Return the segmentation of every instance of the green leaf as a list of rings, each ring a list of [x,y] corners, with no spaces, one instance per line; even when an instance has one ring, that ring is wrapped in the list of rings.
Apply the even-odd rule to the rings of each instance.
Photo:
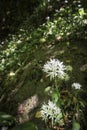
[[[49,86],[47,87],[46,87],[44,91],[46,92],[46,93],[50,91],[51,87]]]
[[[79,11],[80,16],[83,16],[85,13],[83,8],[80,8]]]
[[[84,103],[81,101],[80,100],[80,105],[83,107],[85,107]]]
[[[71,104],[71,101],[70,99],[66,105],[68,108]]]
[[[57,119],[58,121],[62,119],[63,117],[61,112],[59,115],[58,113]]]
[[[80,124],[78,122],[74,121],[73,122],[73,126],[72,130],[80,130]]]
[[[58,100],[58,94],[55,92],[53,92],[52,95],[52,99],[56,104]]]
[[[27,122],[23,124],[12,129],[13,130],[37,130],[37,129],[36,125],[30,122]]]
[[[70,42],[66,42],[66,45],[69,46],[70,44]]]
[[[45,128],[47,129],[43,129],[46,130],[52,130],[49,128]]]
[[[3,125],[11,125],[14,121],[15,123],[15,118],[12,116],[3,112],[0,112],[0,124]]]

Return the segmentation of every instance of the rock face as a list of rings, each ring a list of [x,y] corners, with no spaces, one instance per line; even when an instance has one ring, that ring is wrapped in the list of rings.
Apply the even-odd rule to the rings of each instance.
[[[38,105],[38,96],[36,94],[31,97],[23,101],[23,103],[20,103],[18,106],[17,112],[18,114],[18,122],[21,124],[29,120],[30,119],[29,114],[31,111],[35,109]]]

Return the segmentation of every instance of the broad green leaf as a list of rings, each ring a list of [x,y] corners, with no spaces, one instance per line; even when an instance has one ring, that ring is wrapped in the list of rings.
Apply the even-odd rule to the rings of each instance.
[[[12,130],[38,130],[35,124],[34,124],[30,122],[27,122],[19,126],[13,128]]]
[[[14,117],[10,115],[3,112],[0,112],[0,124],[3,125],[10,125],[14,122],[16,121]]]
[[[85,107],[84,103],[81,101],[80,100],[80,105],[83,107]]]
[[[80,124],[78,122],[74,121],[73,122],[73,126],[72,130],[80,130]]]
[[[58,94],[55,92],[53,92],[52,95],[52,99],[56,104],[58,100]]]
[[[83,16],[85,13],[83,8],[80,8],[79,11],[80,16]]]
[[[44,91],[46,92],[46,93],[50,91],[51,87],[49,86],[47,87],[46,87]]]
[[[57,117],[57,119],[58,121],[62,119],[63,117],[61,112]]]

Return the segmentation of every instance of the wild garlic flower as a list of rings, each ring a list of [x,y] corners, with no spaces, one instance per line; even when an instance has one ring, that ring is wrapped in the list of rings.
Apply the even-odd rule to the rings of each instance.
[[[58,61],[60,60],[54,59],[50,59],[50,61],[46,61],[48,62],[43,66],[43,71],[47,73],[47,76],[50,76],[51,79],[55,79],[53,78],[58,77],[60,79],[64,79],[66,75],[65,70],[67,69],[63,63],[63,62]]]
[[[85,64],[79,69],[84,72],[85,71],[87,70],[87,64]]]
[[[2,129],[0,130],[8,130],[8,127],[4,126],[0,128]]]
[[[51,101],[49,99],[48,104],[44,103],[41,108],[41,111],[40,111],[42,119],[46,121],[50,120],[49,119],[54,121],[54,122],[58,120],[59,119],[57,119],[59,114],[61,113],[61,109],[60,108],[55,105],[57,104],[55,104]]]
[[[11,71],[9,74],[9,76],[15,76],[15,73]]]
[[[82,87],[81,84],[77,83],[73,83],[72,86],[72,87],[76,89],[80,89]]]

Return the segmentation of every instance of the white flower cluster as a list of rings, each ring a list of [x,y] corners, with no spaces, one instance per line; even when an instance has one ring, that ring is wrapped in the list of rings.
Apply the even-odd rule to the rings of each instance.
[[[4,126],[0,129],[3,130],[8,130],[8,127]]]
[[[73,83],[72,86],[72,88],[79,89],[82,87],[81,84],[77,83]]]
[[[60,60],[54,59],[50,59],[50,61],[46,61],[48,62],[43,66],[43,71],[47,73],[47,76],[50,76],[51,79],[55,79],[53,78],[58,77],[60,79],[64,79],[66,75],[65,70],[68,68],[64,67],[66,66],[62,64],[64,63],[59,61]]]
[[[43,120],[48,121],[50,119],[50,120],[53,120],[53,122],[56,122],[61,119],[60,118],[62,118],[61,116],[63,115],[61,114],[61,109],[59,107],[56,106],[56,104],[55,104],[51,101],[49,99],[48,104],[46,104],[45,103],[42,105],[40,113],[41,113],[41,116]],[[59,116],[59,119],[58,119]],[[61,116],[60,115],[61,115]]]
[[[87,64],[85,64],[79,69],[84,72],[85,71],[87,70]]]

